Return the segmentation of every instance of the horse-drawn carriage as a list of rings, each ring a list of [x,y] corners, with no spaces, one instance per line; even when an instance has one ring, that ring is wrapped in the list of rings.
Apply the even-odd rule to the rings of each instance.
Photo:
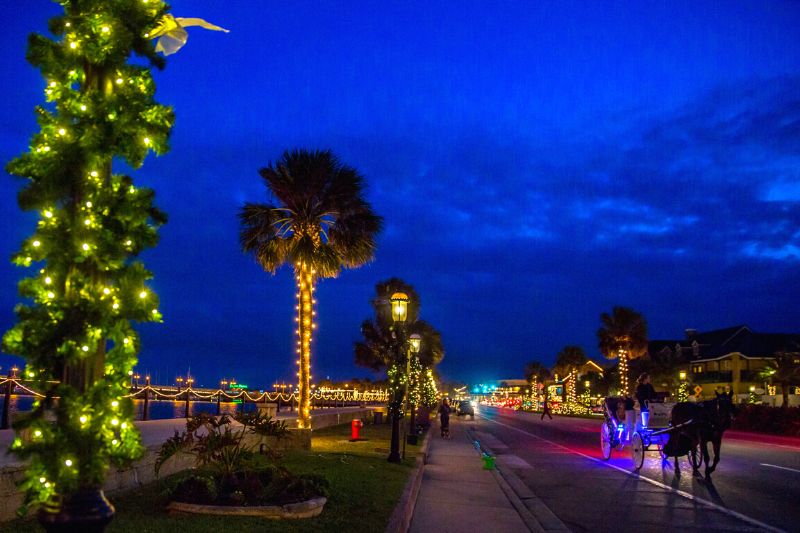
[[[642,467],[645,453],[653,449],[659,452],[663,466],[667,466],[668,457],[675,457],[675,474],[680,475],[678,458],[687,455],[694,471],[697,475],[702,462],[706,463],[705,476],[708,481],[719,461],[722,437],[725,430],[729,428],[737,410],[732,401],[733,393],[716,394],[715,398],[701,402],[662,403],[654,402],[649,404],[650,416],[648,427],[642,427],[639,410],[634,411],[633,419],[625,421],[624,398],[610,397],[604,400],[604,422],[601,427],[600,437],[602,456],[608,461],[614,448],[623,449],[625,445],[630,445],[634,466],[637,471]],[[714,455],[712,463],[708,449],[708,443],[712,444]]]
[[[646,451],[657,451],[665,464],[668,456],[666,449],[672,432],[679,429],[693,424],[693,420],[686,421],[679,426],[673,426],[671,422],[672,411],[677,404],[673,402],[653,402],[649,404],[649,419],[647,427],[643,426],[639,409],[634,409],[632,420],[629,414],[627,421],[624,406],[625,399],[620,397],[607,397],[603,403],[604,422],[601,427],[600,438],[602,457],[606,460],[610,459],[613,449],[623,450],[625,446],[629,446],[634,465],[634,469],[638,471],[642,467]],[[690,446],[690,449],[679,455],[688,455],[694,469],[699,468],[699,454],[697,446]]]

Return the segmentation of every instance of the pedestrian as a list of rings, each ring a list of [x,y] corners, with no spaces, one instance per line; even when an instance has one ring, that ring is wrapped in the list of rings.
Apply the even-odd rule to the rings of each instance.
[[[450,438],[449,425],[450,407],[448,399],[444,398],[439,408],[440,421],[441,429],[441,437],[449,439]]]
[[[541,416],[541,420],[543,420],[545,415],[547,415],[551,421],[553,418],[551,414],[551,410],[549,404],[549,397],[547,391],[547,389],[545,389],[543,404],[543,412]]]
[[[639,403],[641,413],[642,425],[644,428],[648,428],[649,416],[649,406],[650,402],[656,399],[657,395],[651,381],[649,374],[644,373],[637,379],[636,398]]]

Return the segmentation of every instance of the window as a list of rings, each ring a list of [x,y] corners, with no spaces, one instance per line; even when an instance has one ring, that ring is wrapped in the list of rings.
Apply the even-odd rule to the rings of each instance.
[[[729,360],[723,360],[721,363],[721,370],[724,371],[731,371],[732,369],[732,360],[728,359]]]
[[[692,372],[698,374],[703,372],[703,365],[693,365],[692,370]]]

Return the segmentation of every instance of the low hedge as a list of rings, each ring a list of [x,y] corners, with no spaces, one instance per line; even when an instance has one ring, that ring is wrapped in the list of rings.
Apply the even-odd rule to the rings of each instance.
[[[800,407],[791,407],[784,409],[779,407],[751,404],[741,405],[730,429],[790,436],[800,436]]]

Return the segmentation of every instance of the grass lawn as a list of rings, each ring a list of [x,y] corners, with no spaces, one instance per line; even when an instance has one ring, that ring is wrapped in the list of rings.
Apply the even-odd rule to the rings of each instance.
[[[407,446],[405,463],[397,465],[386,462],[390,444],[391,425],[364,425],[361,435],[367,440],[354,443],[349,442],[350,431],[349,424],[326,428],[314,432],[311,451],[288,451],[279,463],[297,474],[313,472],[323,474],[330,481],[330,496],[322,514],[316,518],[297,520],[271,520],[252,517],[219,517],[196,515],[169,515],[163,510],[166,502],[161,496],[162,482],[157,482],[133,491],[110,497],[117,510],[116,516],[108,529],[108,533],[142,533],[161,532],[178,533],[184,531],[218,533],[231,531],[286,532],[368,532],[383,531],[404,487],[413,466],[418,446]],[[18,533],[41,531],[34,518],[0,524],[0,530]]]

